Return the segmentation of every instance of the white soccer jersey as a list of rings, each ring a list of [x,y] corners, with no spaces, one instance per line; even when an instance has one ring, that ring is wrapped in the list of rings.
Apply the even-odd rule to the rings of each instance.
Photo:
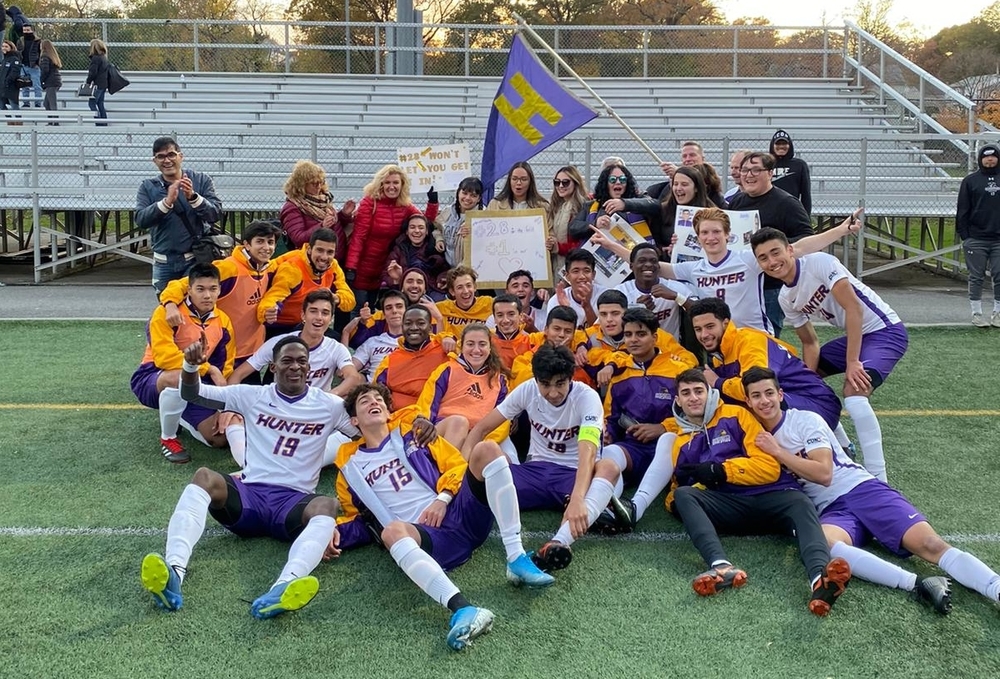
[[[679,339],[680,333],[680,308],[675,301],[654,296],[653,301],[654,307],[652,311],[656,316],[661,328],[666,332]],[[650,294],[639,290],[634,280],[629,280],[614,287],[626,296],[630,307],[646,308],[644,304],[638,303],[638,298]],[[660,278],[659,283],[687,297],[697,296],[691,287],[678,281],[672,281]]]
[[[583,383],[573,382],[565,401],[559,406],[553,406],[540,394],[535,380],[531,379],[515,388],[497,408],[508,420],[514,419],[522,412],[527,412],[531,427],[529,451],[527,457],[528,461],[546,461],[574,468],[578,467],[579,457],[578,437],[582,426],[594,427],[603,431],[603,406],[598,393]]]
[[[899,317],[878,295],[859,280],[852,276],[836,258],[826,253],[815,253],[799,257],[796,266],[796,275],[791,285],[786,285],[781,289],[779,301],[789,323],[795,328],[799,328],[815,317],[825,321],[842,330],[846,329],[846,310],[833,298],[832,289],[839,280],[846,280],[854,289],[862,308],[862,334],[868,334],[901,322]]]
[[[385,332],[367,339],[355,352],[353,358],[360,366],[359,371],[370,382],[374,380],[376,369],[384,358],[399,346],[398,340],[400,336]]]
[[[812,412],[788,408],[784,413],[781,421],[772,433],[779,445],[783,448],[801,457],[807,457],[808,452],[818,449],[831,449],[833,453],[833,479],[830,485],[825,486],[799,478],[799,483],[820,512],[837,499],[850,491],[861,483],[875,478],[862,466],[851,460],[839,444],[834,434],[820,416]]]
[[[699,298],[716,297],[726,302],[730,309],[733,322],[739,327],[752,327],[773,334],[773,328],[766,315],[763,291],[764,275],[752,251],[729,251],[719,263],[712,264],[706,259],[672,264],[675,279],[688,283],[696,289]]]
[[[409,523],[415,523],[424,509],[436,498],[436,494],[422,481],[413,477],[401,460],[405,454],[403,438],[390,435],[380,447],[373,449],[359,448],[351,460],[359,469],[369,487],[375,492],[378,498],[396,519]]]
[[[567,286],[566,293],[566,297],[568,300],[568,305],[576,311],[578,318],[578,327],[584,327],[587,325],[585,312],[582,304],[576,301],[573,297],[570,289]],[[591,305],[595,312],[597,311],[597,300],[602,292],[608,289],[598,283],[594,283],[592,288]],[[548,301],[545,311],[546,319],[554,307],[561,305],[557,295],[553,294]],[[538,326],[536,321],[536,328],[541,331],[543,326]]]
[[[336,372],[348,365],[352,365],[350,353],[347,348],[332,338],[324,337],[320,344],[309,349],[309,356],[310,372],[307,378],[307,383],[311,386],[324,390],[329,390]],[[294,336],[299,336],[298,331],[273,337],[268,340],[259,348],[247,360],[256,371],[260,371],[272,361],[274,346],[285,337]]]
[[[292,399],[280,394],[274,384],[264,386],[236,385],[221,387],[202,384],[199,388],[202,397],[225,403],[225,409],[239,412],[245,418],[246,440],[246,459],[241,478],[248,483],[266,483],[284,486],[306,493],[313,493],[317,487],[327,439],[336,430],[355,437],[359,432],[350,422],[341,398],[311,386],[303,395]]]

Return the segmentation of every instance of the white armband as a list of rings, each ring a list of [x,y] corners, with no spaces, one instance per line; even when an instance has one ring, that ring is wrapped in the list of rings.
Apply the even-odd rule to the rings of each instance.
[[[184,372],[193,373],[197,373],[201,370],[199,365],[193,365],[189,363],[185,359],[183,362],[182,368]]]
[[[676,292],[675,303],[679,306],[683,306],[689,298],[681,292]]]
[[[446,505],[450,504],[454,497],[452,494],[446,491],[442,491],[442,492],[438,494],[436,500],[443,502]]]

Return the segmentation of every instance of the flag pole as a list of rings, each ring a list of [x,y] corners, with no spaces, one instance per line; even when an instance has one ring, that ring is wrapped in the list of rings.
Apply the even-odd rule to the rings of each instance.
[[[646,152],[650,154],[658,165],[664,163],[654,150],[614,111],[610,105],[577,74],[548,43],[537,34],[519,14],[511,12],[518,23],[518,27],[533,37],[557,62],[571,76],[604,108],[608,115],[618,123]]]

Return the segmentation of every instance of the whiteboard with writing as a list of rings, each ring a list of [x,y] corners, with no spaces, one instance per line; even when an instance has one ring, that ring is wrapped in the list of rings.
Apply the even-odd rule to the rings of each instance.
[[[470,231],[465,263],[478,273],[477,285],[481,288],[505,288],[507,277],[511,272],[522,269],[530,271],[534,279],[535,287],[552,287],[552,278],[550,254],[545,245],[548,234],[544,209],[530,209],[510,211],[471,211],[466,213]]]

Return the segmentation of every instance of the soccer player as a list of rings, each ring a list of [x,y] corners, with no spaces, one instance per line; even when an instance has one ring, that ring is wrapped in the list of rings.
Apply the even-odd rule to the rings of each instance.
[[[920,577],[858,548],[874,539],[896,555],[904,557],[912,554],[939,566],[955,580],[996,603],[1000,597],[1000,575],[974,556],[950,545],[939,536],[926,519],[903,495],[852,461],[845,453],[823,421],[814,413],[793,408],[782,410],[783,393],[774,371],[755,367],[742,376],[751,408],[766,430],[757,436],[757,446],[796,475],[820,514],[820,521],[833,555],[845,559],[857,576],[875,583],[910,591],[945,615],[951,607],[948,579],[940,576]]]
[[[492,312],[492,298],[485,296],[476,296],[476,282],[478,275],[475,270],[465,266],[458,266],[447,272],[447,288],[450,298],[437,303],[445,323],[440,332],[454,338],[458,337],[463,326],[473,322],[484,323]]]
[[[190,456],[177,437],[178,427],[182,424],[201,442],[214,447],[226,446],[226,436],[217,433],[218,415],[216,411],[185,403],[177,389],[183,360],[183,351],[192,343],[200,341],[208,353],[208,360],[199,367],[200,375],[218,385],[226,385],[226,377],[232,372],[236,349],[235,334],[227,316],[215,307],[220,292],[219,271],[213,264],[195,264],[188,272],[189,287],[185,301],[179,310],[185,320],[173,329],[166,319],[166,308],[161,305],[155,309],[147,326],[148,343],[142,361],[131,377],[130,388],[142,405],[158,410],[161,427],[161,452],[169,462],[180,464],[190,462]]]
[[[466,563],[474,550],[485,542],[496,518],[507,555],[507,579],[514,584],[542,587],[554,583],[553,577],[540,571],[525,553],[521,540],[521,527],[517,497],[507,459],[501,452],[485,447],[477,449],[467,464],[457,449],[441,437],[426,445],[417,444],[406,421],[390,428],[391,393],[379,384],[364,384],[353,391],[344,404],[363,438],[342,446],[335,462],[340,472],[335,486],[345,514],[338,519],[340,534],[338,549],[348,549],[371,542],[373,528],[402,571],[425,593],[452,612],[447,644],[453,650],[462,650],[491,629],[494,613],[471,605],[444,572]],[[358,508],[361,504],[374,519],[365,520]]]
[[[540,331],[546,325],[546,304],[550,298],[548,290],[535,288],[532,274],[526,270],[515,270],[508,275],[505,291],[519,299],[522,316],[521,323],[526,332],[532,333]]]
[[[255,618],[265,619],[302,608],[317,594],[319,584],[311,574],[336,536],[337,500],[315,494],[326,439],[336,428],[350,434],[357,434],[345,411],[341,399],[308,385],[309,348],[300,337],[290,336],[276,343],[273,355],[274,384],[265,386],[239,385],[220,387],[201,385],[197,374],[204,364],[203,346],[198,340],[185,348],[180,393],[185,400],[212,410],[230,410],[242,413],[247,423],[246,465],[238,476],[226,475],[200,467],[181,495],[168,526],[165,556],[150,553],[142,561],[141,580],[157,606],[171,612],[182,608],[181,588],[193,548],[203,533],[207,513],[239,537],[269,536],[292,543],[286,564],[270,589],[252,603],[250,611]]]
[[[402,319],[407,306],[406,298],[400,291],[390,290],[383,294],[380,302],[381,312],[383,316],[383,331],[369,337],[357,347],[352,358],[355,368],[369,381],[374,380],[375,370],[386,356],[397,348],[402,334]],[[366,312],[371,315],[366,303],[360,311],[360,316],[350,323],[363,322]],[[343,335],[345,340],[349,334],[349,328],[345,328]]]
[[[719,531],[735,534],[789,534],[793,529],[798,541],[800,556],[810,578],[813,593],[808,607],[814,615],[825,616],[852,576],[849,564],[842,558],[832,559],[813,504],[791,476],[771,457],[758,448],[756,440],[762,429],[751,413],[740,407],[720,403],[718,391],[710,388],[701,370],[695,367],[678,376],[674,414],[680,431],[673,448],[674,482],[667,497],[667,507],[678,516],[709,569],[693,579],[692,587],[701,596],[712,595],[723,589],[743,587],[748,574],[732,565],[719,539]]]
[[[448,353],[437,338],[431,336],[431,313],[423,306],[410,306],[403,315],[403,334],[399,341],[399,346],[382,360],[375,373],[375,381],[387,387],[392,394],[394,404],[399,408],[414,405],[419,397],[425,383],[435,369],[448,361]]]
[[[565,306],[554,306],[547,315],[546,325],[541,337],[537,338],[537,333],[532,335],[532,341],[542,339],[528,350],[516,357],[511,370],[512,374],[512,385],[516,387],[532,378],[533,374],[534,357],[539,348],[547,344],[553,346],[569,348],[577,335],[576,323],[578,318],[576,313],[572,308]],[[583,368],[577,367],[574,372],[573,379],[589,386],[593,385],[592,379]]]
[[[343,397],[364,380],[353,363],[350,353],[343,345],[325,334],[333,319],[335,300],[333,293],[327,288],[318,288],[307,294],[302,305],[302,329],[297,332],[272,338],[266,342],[242,365],[235,370],[228,380],[228,384],[237,384],[253,372],[258,372],[270,363],[274,347],[281,338],[291,335],[300,337],[310,349],[310,372],[306,379],[309,385],[334,394]],[[330,389],[335,375],[342,380],[336,388]]]
[[[562,284],[558,285],[556,295],[549,299],[546,310],[549,314],[557,306],[570,306],[578,315],[577,326],[583,328],[592,325],[597,321],[596,302],[605,288],[595,282],[596,259],[593,254],[579,247],[566,254],[566,280],[569,288],[564,288]]]
[[[865,466],[877,478],[887,481],[880,425],[869,400],[873,391],[883,383],[908,347],[908,334],[898,316],[876,293],[850,274],[837,259],[824,252],[798,257],[781,231],[764,227],[752,236],[751,244],[762,270],[784,283],[778,300],[789,322],[795,329],[803,345],[803,361],[822,376],[844,373],[844,406],[854,422]],[[814,316],[845,332],[843,336],[826,343],[821,348],[811,321]]]
[[[639,243],[630,252],[630,261],[633,278],[614,287],[626,295],[629,306],[641,306],[654,312],[662,329],[677,339],[680,339],[680,310],[694,293],[684,284],[660,278],[659,251],[656,245],[649,243]]]
[[[530,351],[531,347],[531,337],[522,327],[522,319],[521,304],[518,298],[511,294],[505,293],[496,296],[492,303],[493,313],[492,317],[494,329],[493,343],[502,364],[510,371],[517,356]]]
[[[495,429],[526,412],[530,425],[530,446],[526,463],[511,467],[519,505],[524,510],[544,509],[564,510],[563,520],[556,534],[531,556],[534,561],[544,572],[565,568],[572,560],[571,544],[585,533],[611,499],[622,471],[612,460],[597,459],[602,436],[603,409],[598,395],[593,389],[572,380],[576,364],[568,348],[546,344],[538,349],[531,362],[534,378],[515,388],[510,395],[474,427],[465,441],[462,451],[465,457],[481,454],[478,449],[487,447],[489,459],[503,454],[495,441],[483,440]]]

